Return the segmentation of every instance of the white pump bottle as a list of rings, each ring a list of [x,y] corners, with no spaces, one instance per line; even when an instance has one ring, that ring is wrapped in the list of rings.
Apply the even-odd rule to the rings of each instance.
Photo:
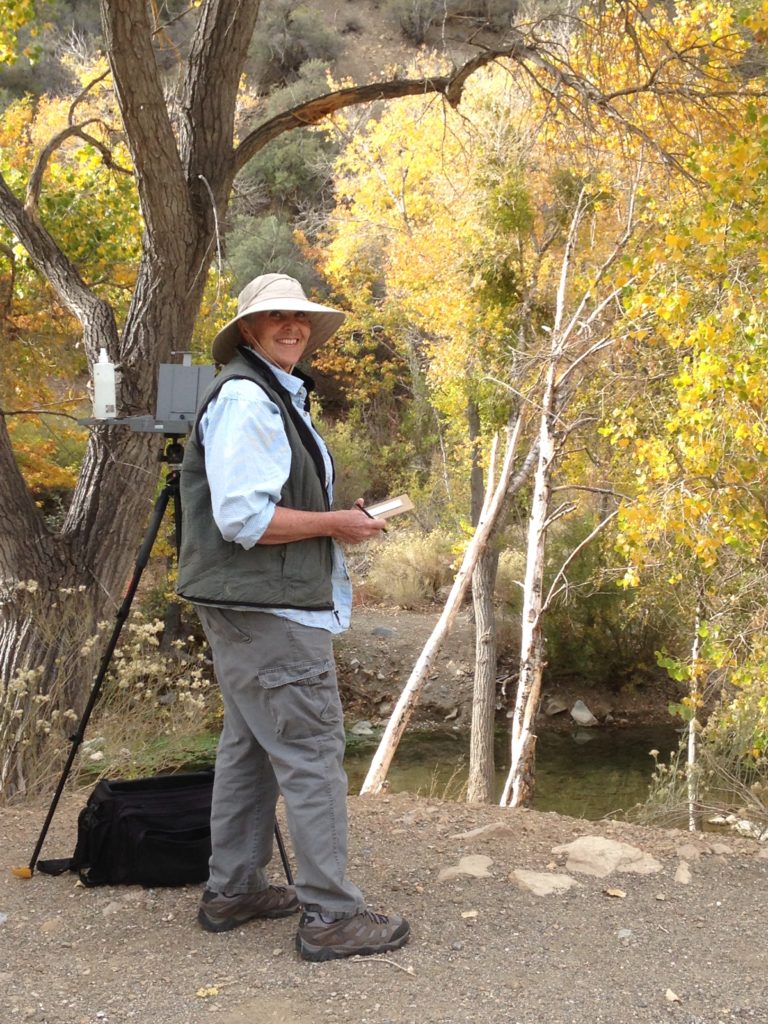
[[[108,419],[116,417],[116,389],[115,366],[109,360],[106,348],[101,348],[98,362],[94,364],[93,371],[93,419]]]

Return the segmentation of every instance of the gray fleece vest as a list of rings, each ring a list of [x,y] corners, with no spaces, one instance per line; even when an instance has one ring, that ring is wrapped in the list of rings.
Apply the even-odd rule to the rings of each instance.
[[[184,599],[204,605],[283,608],[322,610],[332,609],[332,540],[326,536],[277,545],[256,545],[247,551],[237,543],[224,540],[213,518],[210,491],[205,470],[205,455],[198,424],[206,408],[227,380],[241,378],[252,380],[264,390],[280,411],[292,454],[290,473],[282,490],[280,505],[293,509],[318,512],[328,510],[322,455],[311,433],[292,405],[290,394],[280,385],[276,377],[254,356],[242,350],[225,367],[203,395],[194,430],[187,443],[181,470],[182,538],[176,592]]]

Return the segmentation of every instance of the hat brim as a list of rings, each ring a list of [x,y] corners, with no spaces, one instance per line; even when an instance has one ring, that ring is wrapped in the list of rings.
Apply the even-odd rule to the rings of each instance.
[[[254,313],[278,309],[285,310],[298,310],[307,312],[311,330],[310,336],[302,357],[310,355],[339,329],[346,318],[346,313],[303,299],[286,298],[276,300],[268,300],[254,303],[242,311],[219,331],[212,342],[212,354],[215,362],[224,365],[232,359],[243,340],[237,322]]]

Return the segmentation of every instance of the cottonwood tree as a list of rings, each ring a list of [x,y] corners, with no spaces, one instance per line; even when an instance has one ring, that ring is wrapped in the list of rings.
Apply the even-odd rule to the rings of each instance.
[[[666,233],[653,239],[635,256],[635,285],[627,299],[621,375],[615,380],[617,394],[627,393],[632,379],[646,381],[642,402],[636,394],[612,406],[605,429],[632,492],[620,511],[618,542],[627,564],[623,584],[639,593],[652,584],[659,602],[674,607],[680,626],[676,645],[661,654],[661,663],[686,692],[677,709],[686,723],[686,797],[689,829],[701,828],[703,810],[699,750],[706,707],[721,689],[731,688],[722,715],[737,720],[736,708],[751,701],[765,703],[766,679],[764,611],[768,434],[764,413],[768,392],[768,323],[765,316],[764,231],[768,218],[765,198],[768,169],[766,150],[755,127],[768,118],[764,99],[747,104],[740,128],[696,144],[691,151],[703,186],[695,193],[679,193],[666,207]],[[740,739],[742,766],[764,757],[765,733],[761,727]],[[732,773],[727,785],[736,788],[739,766],[712,758],[706,764],[717,775]],[[732,736],[742,730],[729,726]]]

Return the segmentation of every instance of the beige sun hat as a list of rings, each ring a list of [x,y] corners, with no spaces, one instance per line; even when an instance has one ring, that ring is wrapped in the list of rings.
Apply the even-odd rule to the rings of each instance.
[[[247,315],[263,311],[276,310],[302,310],[308,313],[311,331],[304,355],[309,355],[336,332],[346,318],[345,313],[308,300],[300,283],[287,275],[272,273],[256,277],[245,286],[238,296],[238,313],[214,338],[212,346],[213,359],[220,364],[226,364],[233,358],[242,339],[237,322]]]

